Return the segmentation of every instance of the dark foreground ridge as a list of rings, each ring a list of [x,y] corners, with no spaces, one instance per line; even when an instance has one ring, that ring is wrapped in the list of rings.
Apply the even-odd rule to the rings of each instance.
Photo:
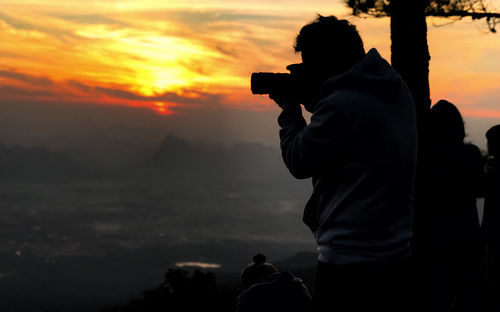
[[[115,306],[103,309],[99,312],[134,312],[179,311],[216,311],[225,312],[236,311],[237,307],[238,296],[244,289],[240,281],[240,272],[222,274],[218,276],[212,272],[201,270],[197,268],[188,269],[174,268],[169,268],[164,277],[164,281],[156,288],[144,291],[139,298],[132,300],[127,304]],[[275,262],[276,267],[283,271],[290,270],[295,275],[303,280],[305,285],[310,289],[314,283],[316,253],[308,252],[300,252],[289,258]]]

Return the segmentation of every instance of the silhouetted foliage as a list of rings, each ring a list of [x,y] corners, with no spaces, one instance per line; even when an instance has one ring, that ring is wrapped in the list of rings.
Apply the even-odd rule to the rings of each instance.
[[[488,7],[483,0],[432,0],[418,1],[396,0],[345,0],[346,4],[352,9],[353,15],[358,16],[366,15],[376,17],[391,16],[391,57],[392,65],[401,75],[412,92],[415,101],[418,120],[420,124],[431,105],[429,90],[429,66],[430,56],[427,41],[427,31],[426,16],[442,17],[456,19],[467,17],[474,19],[485,19],[490,32],[496,32],[495,27],[500,13],[488,12]]]
[[[174,312],[207,311],[228,312],[236,311],[238,296],[243,291],[239,272],[223,273],[223,277],[217,282],[216,274],[196,269],[191,272],[184,269],[176,269],[168,268],[163,281],[157,288],[144,291],[141,297],[133,300],[126,304],[101,310],[101,312]],[[311,290],[315,278],[317,253],[311,252],[300,252],[291,257],[277,262],[282,270],[288,270],[302,279]]]
[[[497,19],[500,18],[500,13],[489,12],[488,7],[483,0],[427,0],[423,2],[425,6],[424,11],[426,16],[431,16],[451,18],[461,19],[465,17],[470,17],[473,19],[485,19],[489,29],[492,32],[496,32],[495,27],[496,27]],[[391,16],[391,0],[346,0],[347,5],[353,9],[353,15],[359,16],[365,14],[376,17],[380,17]]]
[[[116,307],[104,311],[111,312],[155,312],[163,311],[175,312],[204,311],[234,311],[238,294],[236,290],[232,291],[225,291],[219,290],[216,284],[216,279],[214,274],[209,272],[203,272],[197,269],[191,274],[187,271],[182,269],[168,269],[163,282],[158,288],[143,292],[143,298],[134,300],[127,306]]]

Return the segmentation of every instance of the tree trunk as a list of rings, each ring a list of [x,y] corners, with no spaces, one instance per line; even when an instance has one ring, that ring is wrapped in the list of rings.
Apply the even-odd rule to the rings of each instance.
[[[429,64],[430,56],[427,41],[427,30],[425,10],[425,0],[392,0],[391,3],[391,57],[392,66],[399,72],[411,91],[415,101],[417,116],[417,122],[419,129],[426,111],[428,111],[431,103],[429,91]]]
[[[412,93],[415,103],[417,117],[418,137],[418,150],[414,194],[414,210],[412,252],[416,262],[422,254],[422,232],[426,233],[425,226],[425,210],[430,199],[425,184],[425,171],[431,158],[426,144],[430,135],[428,126],[426,121],[431,103],[429,89],[429,66],[430,56],[427,41],[427,29],[425,11],[425,0],[391,0],[391,59],[392,65],[400,74]]]

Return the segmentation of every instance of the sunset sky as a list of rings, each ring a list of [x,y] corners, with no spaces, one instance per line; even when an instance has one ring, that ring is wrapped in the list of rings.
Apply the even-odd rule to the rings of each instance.
[[[299,56],[293,53],[293,40],[298,30],[318,13],[348,18],[359,27],[367,49],[375,47],[390,61],[390,42],[389,19],[357,18],[350,16],[350,11],[340,0],[320,1],[276,0],[272,1],[194,0],[159,1],[147,0],[68,0],[64,1],[44,0],[2,0],[0,8],[0,103],[12,105],[19,103],[37,103],[41,111],[48,104],[122,106],[153,110],[165,118],[188,111],[192,112],[222,109],[243,111],[276,112],[274,104],[265,96],[251,96],[249,88],[249,75],[255,71],[283,71],[287,64],[299,61]],[[446,20],[428,20],[431,61],[431,96],[434,102],[444,97],[457,105],[466,118],[474,118],[473,124],[483,125],[500,122],[500,34],[487,33],[484,22],[464,19],[451,24]],[[500,1],[490,1],[493,9],[500,10]],[[36,115],[36,110],[29,113]]]

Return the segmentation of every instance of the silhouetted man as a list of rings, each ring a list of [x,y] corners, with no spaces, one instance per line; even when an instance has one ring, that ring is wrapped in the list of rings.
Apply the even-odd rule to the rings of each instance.
[[[313,302],[315,311],[406,311],[400,305],[405,292],[409,291],[403,284],[407,277],[404,272],[404,261],[410,254],[412,199],[416,150],[416,132],[414,104],[409,90],[400,77],[374,48],[365,54],[363,43],[355,27],[345,20],[339,20],[333,16],[318,18],[302,28],[296,39],[295,52],[301,52],[304,81],[302,88],[273,93],[269,96],[283,109],[278,119],[283,159],[293,176],[299,179],[312,178],[313,192],[305,208],[304,221],[313,232],[318,244],[319,258]],[[300,103],[312,114],[309,125],[303,118]]]
[[[488,272],[489,298],[490,311],[500,311],[500,217],[500,129],[500,125],[495,125],[486,132],[488,151],[488,156],[486,169],[487,173],[487,185],[485,199],[483,227],[485,229],[486,235]]]

